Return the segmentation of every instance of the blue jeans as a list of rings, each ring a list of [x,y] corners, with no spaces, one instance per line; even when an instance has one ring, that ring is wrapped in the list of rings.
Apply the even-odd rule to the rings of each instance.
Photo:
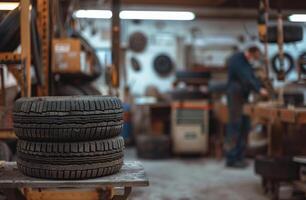
[[[247,100],[245,96],[238,86],[233,86],[228,89],[227,95],[227,99],[229,115],[229,122],[227,127],[227,131],[225,145],[227,163],[230,164],[234,163],[237,161],[243,160],[245,156],[245,152],[247,144],[247,139],[248,133],[250,129],[250,121],[248,117],[243,114],[243,107]]]

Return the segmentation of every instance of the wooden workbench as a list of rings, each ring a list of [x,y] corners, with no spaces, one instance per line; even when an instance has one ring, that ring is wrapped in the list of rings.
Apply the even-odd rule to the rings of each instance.
[[[102,198],[98,195],[103,191],[108,195],[103,199],[114,199],[118,200],[122,199],[126,199],[131,192],[132,187],[144,187],[150,185],[141,163],[136,161],[131,162],[126,162],[120,172],[116,174],[104,177],[94,179],[82,180],[51,180],[34,178],[23,175],[17,168],[16,162],[0,162],[0,189],[6,189],[19,188],[23,190],[24,196],[28,199],[51,199],[58,199],[56,200],[65,199],[72,199],[63,196],[65,195],[74,196],[73,199],[77,200],[86,196],[85,200],[93,200]],[[124,190],[124,194],[119,196],[114,194],[115,190],[113,189],[122,187]],[[87,191],[84,196],[84,188],[93,188],[92,192]],[[72,189],[70,188],[79,189],[77,190],[68,192],[64,189]],[[54,191],[49,189],[57,189]]]
[[[244,113],[252,117],[265,119],[273,121],[277,120],[281,122],[289,123],[294,124],[302,124],[300,125],[306,124],[306,108],[287,108],[273,104],[265,103],[267,104],[249,104],[244,107]]]
[[[267,126],[268,140],[268,154],[272,156],[279,156],[283,155],[283,150],[281,142],[284,141],[284,137],[290,133],[294,133],[303,132],[298,129],[306,125],[306,108],[286,108],[286,107],[271,103],[262,103],[260,104],[249,104],[244,107],[244,113],[254,119],[257,119],[265,122]]]

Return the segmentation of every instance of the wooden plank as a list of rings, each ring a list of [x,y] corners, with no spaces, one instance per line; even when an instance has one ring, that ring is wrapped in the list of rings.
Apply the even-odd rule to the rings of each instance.
[[[143,167],[141,163],[137,161],[126,161],[123,167],[119,173],[112,175],[104,177],[94,179],[82,180],[55,180],[41,179],[29,177],[24,175],[18,170],[16,162],[4,162],[0,163],[0,188],[20,188],[24,187],[31,188],[75,188],[108,187],[143,187],[149,185],[149,181],[146,175]]]
[[[280,111],[280,115],[281,121],[289,123],[295,123],[296,121],[296,115],[295,111],[288,109],[281,109]]]
[[[302,124],[306,124],[306,109],[302,108],[294,108],[290,109],[281,109],[280,112],[280,117],[283,122],[292,123]]]
[[[92,189],[49,189],[39,190],[41,189],[28,190],[28,189],[24,191],[27,200],[78,200],[100,200],[100,192],[94,188]]]
[[[50,24],[50,18],[49,14],[50,8],[49,1],[47,0],[39,0],[37,1],[37,5],[38,17],[37,22],[40,28],[38,30],[41,41],[42,49],[42,59],[43,83],[41,88],[39,88],[40,90],[40,95],[43,96],[47,96],[51,94],[49,94],[50,82],[50,76],[49,78],[50,72],[50,49],[51,43]]]
[[[254,105],[250,104],[248,104],[244,106],[243,111],[244,114],[249,116],[253,116],[254,112]]]
[[[31,96],[31,45],[30,40],[31,42],[30,33],[30,0],[22,0],[21,2],[20,0],[21,9],[21,13],[20,17],[21,23],[21,30],[20,28],[21,34],[21,58],[24,63],[26,75],[26,96],[29,97]]]
[[[297,114],[297,123],[300,124],[306,124],[306,110],[302,110],[304,111],[298,111]]]
[[[255,117],[271,121],[274,121],[278,119],[279,117],[279,113],[278,109],[272,106],[269,106],[259,105],[254,107],[254,117]]]
[[[220,102],[216,103],[214,103],[213,106],[213,111],[215,114],[217,118],[221,123],[226,124],[228,123],[229,119],[229,115],[227,105],[224,104]]]
[[[0,55],[0,63],[7,64],[5,63],[16,64],[20,64],[21,62],[21,55],[19,53],[5,52],[1,52]]]
[[[0,139],[3,139],[1,140],[6,139],[17,139],[17,138],[14,131],[12,130],[1,130],[0,128]]]
[[[123,4],[127,4],[146,5],[166,5],[171,6],[175,5],[180,6],[193,6],[197,7],[202,6],[215,6],[220,5],[226,1],[224,0],[206,0],[202,1],[198,0],[188,0],[190,1],[182,0],[145,0],[147,1],[139,0],[123,0]]]

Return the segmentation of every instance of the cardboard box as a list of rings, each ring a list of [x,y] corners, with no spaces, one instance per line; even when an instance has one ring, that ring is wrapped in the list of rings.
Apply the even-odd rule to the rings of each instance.
[[[84,71],[81,66],[81,45],[80,40],[76,39],[68,38],[65,38],[61,39],[55,39],[52,41],[53,63],[53,72],[56,73],[77,73],[84,72]]]

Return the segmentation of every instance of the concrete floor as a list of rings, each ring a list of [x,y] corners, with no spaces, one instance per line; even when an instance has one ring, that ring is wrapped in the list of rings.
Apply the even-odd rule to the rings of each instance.
[[[130,198],[132,200],[269,200],[263,194],[261,188],[260,179],[253,172],[253,165],[246,169],[242,170],[228,169],[224,167],[224,161],[218,161],[206,158],[180,159],[176,158],[167,160],[142,160],[137,158],[135,150],[136,149],[128,148],[125,154],[125,160],[141,160],[144,166],[150,182],[150,186],[145,188],[134,188]]]

